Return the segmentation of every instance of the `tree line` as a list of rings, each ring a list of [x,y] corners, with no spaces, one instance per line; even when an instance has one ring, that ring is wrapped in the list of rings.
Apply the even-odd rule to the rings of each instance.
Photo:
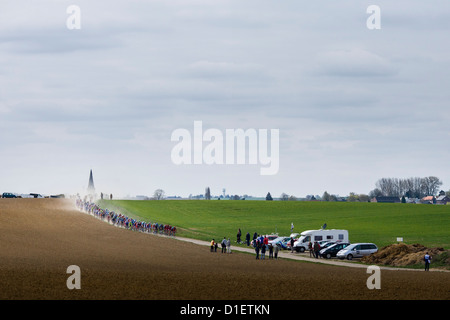
[[[376,183],[376,188],[369,193],[369,197],[384,196],[400,197],[404,196],[408,198],[422,198],[426,196],[430,196],[437,195],[438,192],[443,183],[438,177],[432,176],[425,177],[397,178],[381,178]]]
[[[439,190],[443,183],[437,176],[429,176],[427,177],[395,178],[380,178],[375,184],[376,188],[370,191],[368,195],[364,194],[357,194],[352,192],[346,197],[341,197],[337,195],[331,194],[325,191],[322,196],[307,196],[307,200],[336,201],[352,201],[366,202],[375,197],[382,196],[414,198],[422,198],[426,196],[434,196],[438,194]],[[298,201],[297,197],[283,193],[282,193],[278,199],[282,201]],[[156,189],[152,199],[161,200],[165,198],[165,192],[161,189]],[[212,198],[210,189],[208,186],[205,190],[204,199],[209,200]],[[241,196],[236,195],[228,197],[229,199],[236,200],[245,200],[247,195]],[[266,200],[273,201],[272,195],[268,192],[266,196]],[[446,193],[442,191],[440,193],[446,194],[450,197],[450,191]]]

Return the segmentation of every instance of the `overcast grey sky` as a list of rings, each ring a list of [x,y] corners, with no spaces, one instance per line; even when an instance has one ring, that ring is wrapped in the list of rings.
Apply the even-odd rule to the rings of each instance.
[[[276,197],[283,192],[301,197],[326,191],[333,194],[368,193],[382,177],[438,176],[444,183],[443,189],[450,190],[449,158],[450,96],[450,1],[346,1],[250,0],[50,1],[1,1],[0,8],[0,192],[38,192],[46,194],[85,192],[88,183],[89,169],[93,170],[97,191],[118,195],[151,195],[155,189],[162,188],[169,195],[201,194],[209,186],[213,195],[221,193],[224,187],[229,194],[264,196],[269,191]],[[174,165],[171,160],[171,133],[178,128],[192,129],[195,120],[202,121],[204,129],[280,129],[280,167],[277,175],[260,176],[260,165]],[[374,4],[381,8],[381,30],[368,30],[366,7]],[[81,30],[68,30],[66,7],[74,4],[81,9]]]

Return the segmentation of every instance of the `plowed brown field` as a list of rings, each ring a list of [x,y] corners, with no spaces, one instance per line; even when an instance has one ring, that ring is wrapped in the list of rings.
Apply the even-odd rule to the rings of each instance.
[[[225,254],[209,252],[209,248],[190,243],[117,228],[76,210],[71,201],[62,199],[0,199],[0,299],[54,299],[187,300],[242,300],[367,299],[374,300],[393,299],[450,300],[450,272],[396,271],[381,270],[381,290],[369,290],[365,284],[369,275],[364,268],[351,268],[285,260],[255,260],[254,255],[241,253]],[[81,270],[81,289],[69,290],[65,283],[69,276],[66,272],[69,265],[78,265]]]

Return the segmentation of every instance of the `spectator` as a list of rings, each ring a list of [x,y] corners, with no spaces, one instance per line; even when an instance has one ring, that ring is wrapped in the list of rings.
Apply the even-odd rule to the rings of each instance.
[[[250,236],[249,232],[247,232],[246,237],[247,246],[251,245],[250,244]]]
[[[265,260],[265,258],[266,246],[263,244],[262,243],[261,250],[261,259],[264,260]]]
[[[269,246],[269,259],[273,259],[273,246],[271,243]]]
[[[292,236],[290,240],[291,248],[291,253],[293,253],[294,247],[294,240]]]
[[[308,249],[309,247],[310,257],[312,257],[310,256],[314,257],[313,246],[312,242],[310,241],[309,240]]]
[[[227,253],[231,253],[231,242],[229,238],[228,239],[228,240],[226,244],[227,244]]]
[[[267,236],[264,236],[264,240],[263,238],[265,249],[268,250],[269,240]]]
[[[278,256],[278,252],[279,248],[277,244],[274,249],[274,257],[276,260]]]
[[[213,238],[210,244],[211,246],[211,252],[213,252],[214,251],[215,241]]]
[[[313,249],[314,247],[315,258],[319,258],[320,245],[319,244],[316,240],[314,243]]]
[[[259,259],[259,254],[260,248],[259,241],[257,240],[255,240],[254,245],[255,245],[256,259]]]
[[[224,237],[221,243],[222,249],[222,253],[226,253],[226,238]]]
[[[424,257],[425,265],[425,271],[429,271],[429,268],[431,261],[432,258],[428,253],[427,251]]]
[[[263,245],[264,243],[264,236],[262,235],[260,235],[258,239],[259,239],[260,244]]]

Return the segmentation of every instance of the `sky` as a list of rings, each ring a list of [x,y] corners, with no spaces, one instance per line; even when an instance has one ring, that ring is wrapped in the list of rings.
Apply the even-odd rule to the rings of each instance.
[[[300,198],[307,195],[369,193],[378,179],[385,177],[399,178],[437,176],[443,181],[442,189],[450,190],[449,149],[450,131],[450,43],[450,1],[435,0],[431,4],[420,1],[368,1],[226,0],[30,1],[1,0],[0,12],[0,192],[55,194],[85,193],[92,168],[96,191],[117,196],[152,195],[156,189],[163,189],[167,195],[182,196],[201,194],[210,186],[212,195],[229,194],[264,196],[269,192],[276,198],[283,192]],[[212,129],[225,135],[226,129],[279,129],[279,167],[275,175],[260,175],[261,164],[175,164],[170,154],[177,143],[171,140],[172,132],[181,128],[194,134],[194,121],[201,121],[204,131]],[[369,5],[380,7],[380,29],[368,29]],[[73,11],[66,11],[72,4],[79,8],[78,20],[73,20]],[[67,28],[74,21],[79,22],[79,28]]]

